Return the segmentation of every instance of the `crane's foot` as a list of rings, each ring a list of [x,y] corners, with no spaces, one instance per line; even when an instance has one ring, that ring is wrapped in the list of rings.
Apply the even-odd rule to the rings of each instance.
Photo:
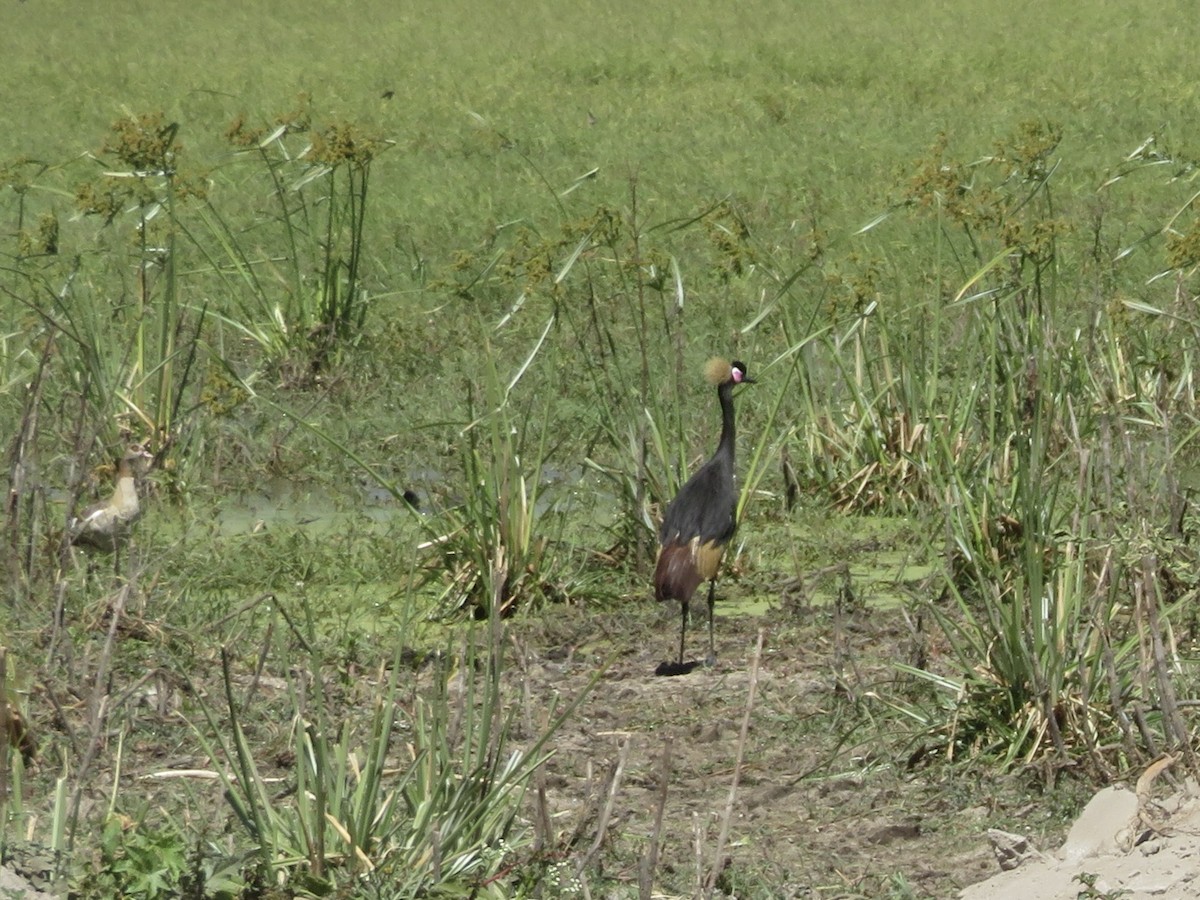
[[[704,666],[708,668],[714,667],[717,663],[717,657],[715,653],[711,653],[704,659]]]
[[[658,676],[669,677],[684,675],[688,674],[703,664],[699,661],[694,660],[687,662],[662,662],[656,667],[654,675]]]

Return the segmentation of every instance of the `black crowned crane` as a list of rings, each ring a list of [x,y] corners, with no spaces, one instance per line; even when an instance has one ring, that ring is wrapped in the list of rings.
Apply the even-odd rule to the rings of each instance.
[[[736,530],[737,491],[734,478],[735,424],[732,392],[735,385],[753,383],[743,362],[712,359],[705,366],[706,381],[716,386],[722,414],[722,432],[714,455],[690,477],[667,508],[659,535],[661,546],[654,579],[656,598],[661,601],[673,599],[681,602],[682,614],[678,666],[666,664],[659,667],[658,674],[680,674],[689,670],[683,663],[690,600],[702,581],[709,581],[708,602],[709,649],[708,665],[715,662],[713,619],[715,583],[725,549]]]

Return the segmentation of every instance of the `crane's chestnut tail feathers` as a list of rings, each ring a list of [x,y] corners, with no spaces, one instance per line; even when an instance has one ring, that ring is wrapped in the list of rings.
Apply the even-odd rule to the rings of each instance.
[[[655,575],[655,596],[660,601],[676,599],[681,603],[681,628],[679,658],[679,666],[683,665],[689,605],[694,592],[703,581],[709,581],[708,610],[710,660],[715,662],[715,649],[713,620],[715,582],[725,548],[725,542],[712,541],[702,542],[698,536],[685,543],[675,540],[663,546],[658,559]]]
[[[676,599],[685,604],[689,602],[696,589],[702,582],[716,578],[726,544],[712,541],[702,543],[698,537],[688,542],[673,541],[663,546],[658,559],[655,575],[655,593],[658,600]]]
[[[690,546],[684,543],[672,543],[663,547],[658,558],[654,580],[656,599],[660,601],[675,599],[686,605],[703,579],[696,566]]]

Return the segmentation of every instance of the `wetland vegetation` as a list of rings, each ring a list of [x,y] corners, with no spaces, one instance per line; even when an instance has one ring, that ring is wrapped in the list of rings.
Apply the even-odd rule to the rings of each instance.
[[[363,0],[332,16],[324,4],[139,4],[119,15],[33,0],[9,9],[0,39],[7,127],[0,137],[0,426],[6,473],[0,719],[10,738],[0,770],[0,844],[6,864],[75,897],[514,896],[942,897],[986,873],[985,825],[1054,836],[1093,786],[1135,776],[1166,753],[1179,774],[1195,773],[1197,395],[1200,134],[1191,112],[1200,80],[1190,11],[1088,1],[1057,17],[1035,3],[868,3],[833,9],[769,0],[659,8],[626,3],[405,9]],[[675,650],[677,611],[656,607],[649,588],[660,509],[715,443],[719,415],[700,368],[712,354],[745,359],[759,384],[738,397],[741,526],[719,589],[718,665],[675,679],[652,674]],[[140,520],[119,561],[71,547],[67,522],[111,487],[114,456],[132,439],[154,453]]]

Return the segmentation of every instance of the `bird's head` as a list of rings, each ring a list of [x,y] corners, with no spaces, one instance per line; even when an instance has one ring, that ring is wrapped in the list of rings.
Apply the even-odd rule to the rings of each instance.
[[[705,367],[705,378],[711,384],[718,387],[727,384],[733,385],[747,383],[754,383],[754,379],[748,376],[746,365],[740,361],[735,360],[731,362],[722,358],[713,358],[708,361]]]
[[[141,443],[130,443],[126,447],[120,461],[120,468],[132,472],[143,473],[155,456]]]

